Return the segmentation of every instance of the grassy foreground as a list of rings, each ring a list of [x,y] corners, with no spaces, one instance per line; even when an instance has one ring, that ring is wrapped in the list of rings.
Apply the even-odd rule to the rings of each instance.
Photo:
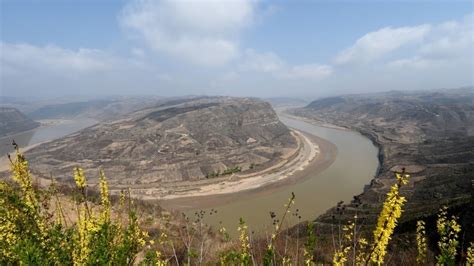
[[[387,194],[378,218],[376,226],[367,233],[358,222],[356,216],[344,226],[338,227],[332,238],[332,245],[319,243],[314,233],[313,223],[308,223],[305,237],[291,236],[287,228],[283,228],[288,217],[298,215],[298,210],[292,210],[295,198],[293,193],[284,206],[284,213],[278,218],[275,213],[270,213],[273,223],[272,229],[266,232],[266,237],[255,237],[241,218],[238,227],[239,239],[232,240],[223,226],[215,232],[202,223],[203,213],[196,213],[196,220],[192,221],[187,217],[182,217],[179,221],[163,218],[161,213],[143,218],[138,212],[138,207],[128,192],[123,192],[116,203],[112,203],[104,173],[99,170],[100,196],[94,203],[88,194],[87,180],[80,168],[73,168],[75,187],[67,200],[59,191],[54,180],[48,190],[34,185],[27,161],[16,146],[16,154],[11,160],[11,181],[0,181],[0,265],[210,265],[314,265],[322,261],[316,249],[330,250],[333,265],[368,265],[386,263],[389,245],[406,200],[400,193],[400,188],[408,182],[409,176],[403,173],[396,173],[396,182]],[[437,216],[436,227],[439,237],[435,248],[429,248],[425,222],[421,220],[417,222],[416,239],[416,253],[412,260],[413,264],[422,265],[426,264],[453,265],[459,264],[474,265],[474,244],[470,243],[464,251],[459,240],[461,229],[457,217],[448,215],[448,208],[442,208]],[[64,206],[67,201],[72,202],[74,219],[70,219],[71,213]]]

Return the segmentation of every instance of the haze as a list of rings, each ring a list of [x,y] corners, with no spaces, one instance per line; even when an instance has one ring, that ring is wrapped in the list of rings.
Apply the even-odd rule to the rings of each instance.
[[[7,1],[1,1],[1,41],[0,46],[1,74],[1,95],[17,97],[53,97],[75,95],[121,95],[150,94],[164,96],[191,95],[216,95],[313,98],[337,94],[398,90],[415,90],[469,86],[473,84],[473,7],[471,1],[296,1],[202,1],[198,2],[133,0],[129,1]]]

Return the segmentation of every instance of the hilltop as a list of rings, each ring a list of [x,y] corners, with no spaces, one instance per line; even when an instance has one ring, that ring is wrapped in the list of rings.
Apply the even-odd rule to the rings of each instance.
[[[202,181],[211,182],[221,176],[229,176],[238,172],[250,172],[269,167],[278,163],[296,151],[298,145],[290,130],[280,122],[269,103],[254,99],[222,97],[203,97],[194,99],[176,100],[140,110],[124,116],[120,119],[101,123],[60,139],[34,147],[25,154],[30,160],[34,175],[47,178],[51,173],[60,180],[70,181],[72,166],[81,166],[89,176],[96,176],[97,168],[102,168],[110,178],[111,189],[124,187],[139,188],[161,188],[160,193],[170,193],[165,186],[173,186],[175,190],[178,183],[192,188],[198,186],[193,182]]]

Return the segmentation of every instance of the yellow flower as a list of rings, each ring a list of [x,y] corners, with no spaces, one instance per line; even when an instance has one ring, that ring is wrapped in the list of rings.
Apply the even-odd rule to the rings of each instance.
[[[20,186],[22,194],[23,202],[31,209],[36,212],[39,208],[36,194],[33,188],[32,180],[28,165],[28,163],[25,159],[22,153],[17,148],[16,153],[16,160],[12,163],[11,168],[13,174],[12,179]]]
[[[424,264],[426,258],[427,250],[427,240],[425,228],[425,222],[420,220],[421,221],[417,221],[416,235],[417,245],[418,254],[416,260],[417,263],[421,265]]]
[[[101,170],[99,171],[100,187],[101,203],[103,210],[101,214],[101,219],[102,223],[106,223],[106,222],[110,221],[110,203],[108,185],[103,171]]]
[[[287,256],[283,257],[282,261],[282,265],[286,266],[290,266],[292,265],[292,261],[290,257],[285,257]]]
[[[237,228],[240,234],[239,233],[240,247],[240,257],[241,261],[248,261],[250,258],[250,248],[249,237],[247,231],[247,226],[242,218],[240,218],[240,220],[238,228]]]
[[[155,254],[157,258],[156,266],[166,266],[167,264],[167,260],[162,260],[161,257],[161,253],[160,251],[156,251]]]
[[[474,242],[471,242],[470,245],[467,250],[467,258],[466,265],[470,265],[470,266],[474,265]]]
[[[437,230],[440,236],[440,240],[438,241],[438,245],[440,253],[436,258],[439,264],[450,264],[455,263],[455,259],[459,243],[458,238],[458,234],[461,230],[461,228],[457,221],[458,217],[452,215],[451,219],[447,219],[447,213],[448,209],[445,205],[440,211],[438,215],[437,226]]]
[[[409,175],[404,175],[396,172],[397,183],[395,183],[387,194],[387,198],[383,204],[381,213],[379,215],[376,228],[373,233],[374,237],[374,242],[372,246],[372,251],[369,255],[370,260],[374,263],[378,264],[382,264],[387,251],[386,250],[387,246],[398,220],[401,216],[402,212],[402,208],[406,200],[406,199],[398,193],[401,186],[408,183]]]
[[[354,216],[354,221],[351,221],[348,225],[344,225],[342,229],[344,233],[342,240],[339,244],[339,246],[333,255],[333,264],[336,265],[344,265],[344,264],[347,260],[347,256],[350,251],[352,246],[354,243],[354,237],[355,221],[357,218],[357,216]]]
[[[77,167],[73,169],[73,176],[77,186],[80,189],[84,189],[86,185],[86,179],[84,175],[83,169]]]

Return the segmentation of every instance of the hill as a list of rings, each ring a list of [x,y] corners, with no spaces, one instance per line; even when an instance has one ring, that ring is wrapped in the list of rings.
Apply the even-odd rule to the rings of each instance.
[[[287,127],[282,124],[269,104],[255,99],[217,97],[182,100],[144,109],[125,116],[121,119],[102,123],[61,139],[46,143],[28,151],[27,156],[32,164],[34,173],[39,176],[48,177],[52,168],[52,174],[60,179],[70,181],[71,167],[75,165],[83,167],[86,173],[93,177],[100,166],[110,177],[111,188],[131,187],[136,188],[161,188],[160,193],[167,193],[166,186],[179,183],[193,186],[193,182],[201,180],[210,180],[220,176],[237,172],[251,171],[257,165],[263,168],[277,163],[284,156],[296,149],[296,141]]]
[[[169,101],[156,96],[144,97],[135,96],[133,97],[113,97],[101,99],[92,99],[81,101],[77,101],[63,100],[58,103],[44,103],[27,114],[35,119],[67,119],[92,118],[101,121],[115,119],[120,116],[148,107],[157,105],[167,101]]]
[[[461,217],[463,217],[463,225],[467,230],[466,240],[473,237],[473,221],[469,214],[469,202],[472,201],[473,189],[471,184],[474,174],[474,88],[463,89],[407,93],[403,92],[395,92],[361,95],[350,95],[316,100],[305,107],[292,110],[291,114],[306,118],[317,123],[329,123],[358,131],[370,138],[380,147],[379,157],[381,164],[378,175],[368,186],[363,194],[354,197],[354,201],[347,205],[345,219],[357,212],[369,220],[373,221],[380,204],[390,185],[394,183],[393,172],[405,170],[413,176],[409,184],[403,191],[409,201],[401,220],[408,222],[435,214],[443,204],[454,208],[459,207]],[[316,220],[321,224],[333,222],[339,208],[335,208]]]
[[[18,110],[14,108],[6,107],[0,107],[0,137],[14,134],[33,129],[39,126],[41,124],[34,121]]]

